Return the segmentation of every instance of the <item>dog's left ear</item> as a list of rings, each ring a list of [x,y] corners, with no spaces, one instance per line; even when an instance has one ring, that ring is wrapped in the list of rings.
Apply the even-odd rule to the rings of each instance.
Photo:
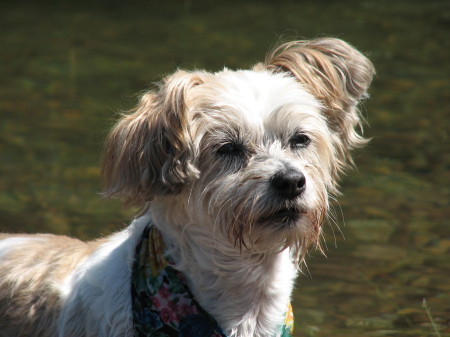
[[[172,75],[165,78],[158,91],[151,91],[142,95],[139,103],[132,113],[123,115],[110,133],[106,141],[102,169],[102,174],[104,185],[104,195],[124,198],[127,205],[141,205],[152,200],[155,196],[178,192],[188,183],[198,176],[198,171],[193,163],[193,146],[189,130],[189,123],[190,115],[186,102],[189,93],[192,88],[202,83],[202,76],[200,72],[192,72],[178,71]]]
[[[334,132],[336,148],[340,155],[341,163],[351,159],[348,151],[352,148],[363,144],[367,141],[355,131],[355,127],[360,126],[360,119],[357,107],[358,102],[367,96],[367,91],[375,71],[371,62],[362,54],[353,47],[340,39],[330,38],[322,38],[314,40],[298,41],[286,43],[280,46],[267,56],[264,66],[268,69],[277,72],[286,72],[295,77],[311,93],[323,103],[326,109],[325,113],[331,128]]]

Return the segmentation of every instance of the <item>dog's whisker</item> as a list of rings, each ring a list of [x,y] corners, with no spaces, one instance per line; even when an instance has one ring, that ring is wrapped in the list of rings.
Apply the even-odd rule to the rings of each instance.
[[[337,212],[335,212],[335,205],[331,205],[333,206],[330,206],[330,215],[329,219],[331,220],[330,225],[331,229],[332,228],[333,234],[334,236],[333,224],[337,228],[343,239],[344,238],[345,240],[345,236],[339,225],[339,223],[337,219]],[[345,225],[344,217],[343,214],[342,209],[338,201],[339,200],[334,199],[335,202],[337,207],[339,208],[343,224]],[[336,236],[335,238],[335,246],[336,244]]]

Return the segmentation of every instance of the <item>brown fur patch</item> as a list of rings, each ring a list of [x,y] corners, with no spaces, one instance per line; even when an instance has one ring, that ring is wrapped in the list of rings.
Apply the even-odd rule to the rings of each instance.
[[[186,97],[189,90],[202,83],[201,73],[179,71],[164,79],[159,91],[149,92],[143,95],[137,107],[128,115],[124,115],[111,131],[106,141],[102,169],[102,174],[105,187],[105,195],[115,197],[124,197],[126,205],[143,205],[157,195],[179,192],[182,187],[198,175],[198,170],[192,165],[192,143],[189,133],[189,123],[186,106]]]
[[[57,285],[62,283],[67,276],[74,270],[79,263],[92,253],[97,243],[87,243],[64,236],[48,235],[5,235],[1,234],[0,240],[11,238],[23,238],[25,241],[19,241],[17,246],[9,249],[7,253],[0,256],[1,263],[0,272],[0,337],[6,337],[31,336],[50,337],[56,336],[56,320],[60,310],[61,300]]]

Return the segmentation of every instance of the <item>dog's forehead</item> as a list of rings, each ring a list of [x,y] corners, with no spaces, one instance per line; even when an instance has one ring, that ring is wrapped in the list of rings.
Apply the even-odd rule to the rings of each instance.
[[[284,74],[273,73],[268,71],[253,71],[243,70],[235,71],[225,70],[215,74],[216,85],[214,87],[216,93],[217,104],[231,108],[234,112],[242,115],[249,124],[257,123],[262,125],[272,118],[274,114],[282,107],[290,105],[298,106],[303,112],[312,111],[317,111],[320,107],[320,103],[306,90],[295,79]]]

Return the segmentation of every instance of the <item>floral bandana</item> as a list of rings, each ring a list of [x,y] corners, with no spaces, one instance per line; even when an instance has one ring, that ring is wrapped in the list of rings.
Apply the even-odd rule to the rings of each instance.
[[[131,287],[133,319],[135,333],[135,337],[228,337],[213,319],[200,305],[194,298],[182,273],[173,268],[172,258],[164,254],[164,243],[160,232],[150,224],[144,230],[141,238],[136,247],[132,273]],[[293,319],[292,309],[289,303],[284,326],[280,326],[278,337],[292,337]]]

